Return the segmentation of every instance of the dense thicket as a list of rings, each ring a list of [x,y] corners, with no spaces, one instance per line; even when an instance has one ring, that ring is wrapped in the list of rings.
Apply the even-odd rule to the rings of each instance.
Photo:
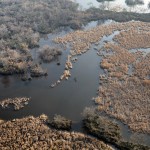
[[[49,33],[55,29],[61,26],[71,26],[73,29],[79,26],[76,20],[78,14],[77,7],[78,5],[68,0],[0,0],[0,74],[7,74],[22,73],[29,72],[33,72],[33,68],[36,68],[36,74],[38,69],[36,64],[33,64],[32,58],[30,53],[28,49],[38,46],[38,42],[40,37],[40,33]],[[39,75],[44,75],[40,73]],[[41,73],[41,68],[40,71]]]

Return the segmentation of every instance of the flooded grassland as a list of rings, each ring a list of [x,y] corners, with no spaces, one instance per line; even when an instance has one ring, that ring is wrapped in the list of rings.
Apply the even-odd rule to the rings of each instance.
[[[150,66],[149,51],[148,47],[150,47],[149,32],[150,24],[142,22],[131,21],[126,23],[112,23],[108,25],[101,25],[91,29],[84,31],[76,31],[69,34],[61,38],[56,38],[55,41],[64,45],[69,42],[71,45],[70,58],[73,58],[77,56],[87,52],[94,43],[98,55],[102,56],[102,59],[100,63],[100,67],[104,69],[104,74],[100,74],[99,78],[100,84],[98,91],[98,97],[95,98],[95,103],[98,105],[97,110],[101,112],[104,112],[110,116],[116,118],[120,120],[124,123],[128,125],[131,130],[135,131],[149,134],[150,126],[149,114],[150,96]],[[103,37],[110,35],[116,31],[118,31],[116,35],[114,35],[112,41],[104,41],[104,45],[98,46]],[[146,54],[138,49],[144,48],[148,50]],[[129,51],[133,49],[137,49],[136,52]]]
[[[110,143],[120,148],[120,145],[126,149],[136,149],[140,147],[146,150],[150,148],[132,144],[135,142],[150,146],[150,116],[150,49],[150,19],[149,14],[143,14],[124,12],[114,12],[111,10],[103,10],[93,7],[83,11],[78,9],[78,5],[68,0],[58,1],[50,1],[46,0],[42,1],[16,1],[18,0],[11,1],[8,0],[0,2],[1,11],[0,9],[0,72],[0,119],[0,138],[0,146],[3,149],[19,149],[21,144],[23,149],[35,149],[39,146],[46,149],[50,148],[57,149],[79,149],[83,148],[88,149],[113,149],[100,141],[80,133],[62,131],[56,130],[48,126],[49,120],[55,115],[54,121],[61,123],[67,122],[72,130],[84,132],[82,120],[91,121],[87,123],[84,122],[90,131],[89,133],[94,135],[108,143]],[[86,120],[81,114],[85,107],[90,107],[94,105],[95,109],[94,114],[95,120],[91,117]],[[116,143],[116,136],[119,140],[122,135],[124,141]],[[59,114],[69,118],[68,120],[55,114]],[[136,136],[136,134],[141,136],[143,141]],[[15,134],[17,141],[11,136]],[[28,117],[29,115],[41,117]],[[43,112],[47,115],[40,116]],[[53,122],[54,126],[60,126]],[[130,21],[134,19],[140,21]],[[127,143],[132,141],[133,136],[133,143]],[[114,21],[106,19],[113,19]],[[134,141],[134,134],[136,139]]]

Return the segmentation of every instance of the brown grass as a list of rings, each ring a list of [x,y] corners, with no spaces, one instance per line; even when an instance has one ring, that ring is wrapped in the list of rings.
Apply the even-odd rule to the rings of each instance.
[[[66,35],[67,36],[62,37],[58,37],[54,40],[56,43],[60,43],[64,45],[66,45],[68,42],[72,44],[72,49],[71,51],[73,55],[79,55],[86,52],[86,51],[90,49],[91,44],[96,43],[101,40],[101,38],[105,35],[109,35],[113,33],[114,31],[119,30],[119,31],[123,30],[127,30],[131,29],[132,32],[133,28],[140,29],[143,31],[143,29],[148,28],[149,30],[150,26],[150,23],[139,22],[133,21],[129,21],[131,22],[123,23],[115,23],[107,25],[101,25],[86,31],[79,30]],[[144,36],[144,34],[141,35]],[[143,38],[142,36],[141,38]]]
[[[125,48],[123,48],[116,44],[110,43],[108,43],[104,45],[104,50],[105,48],[107,52],[110,48],[113,52],[113,54],[111,55],[106,56],[102,61],[101,65],[103,68],[103,63],[105,62],[106,63],[113,64],[111,68],[112,69],[104,67],[108,70],[108,78],[105,74],[105,81],[100,78],[102,86],[100,86],[99,90],[99,94],[102,98],[101,102],[96,104],[98,104],[98,110],[100,111],[104,111],[111,116],[123,121],[126,124],[133,130],[139,132],[150,133],[150,120],[149,116],[150,112],[149,106],[150,108],[150,82],[149,78],[150,72],[150,62],[149,53],[145,56],[140,53],[131,53]],[[132,65],[133,69],[132,73],[129,75],[128,73],[129,69],[129,65]]]
[[[68,34],[63,37],[57,37],[54,41],[61,44],[65,47],[66,47],[68,42],[69,43],[71,44],[71,49],[70,53],[71,57],[72,57],[83,54],[89,50],[92,44],[96,44],[97,43],[101,40],[103,36],[112,34],[113,32],[117,30],[119,31],[123,30],[127,30],[135,28],[140,28],[141,30],[146,28],[150,28],[150,23],[146,23],[135,21],[129,21],[131,22],[123,23],[114,23],[107,25],[101,25],[86,31],[79,30]],[[114,48],[113,49],[116,53],[117,54],[108,59],[110,60],[111,58],[111,62],[108,62],[107,60],[103,60],[101,63],[101,67],[105,69],[113,70],[114,69],[119,69],[115,67],[114,66],[114,61],[115,63],[119,63],[121,62],[122,67],[124,62],[126,64],[130,64],[132,60],[133,63],[136,59],[136,57],[128,52],[128,50],[122,48],[117,45],[107,44],[105,48],[106,50]],[[121,72],[127,72],[128,68],[123,68]],[[68,66],[68,60],[66,63],[66,68],[69,69],[71,68],[69,67]],[[123,63],[122,58],[124,61]],[[70,64],[72,63],[70,62],[69,62]],[[124,71],[123,71],[124,69],[126,70]],[[72,69],[72,64],[71,67]]]
[[[15,98],[11,98],[5,99],[1,101],[0,102],[0,106],[5,109],[6,108],[7,108],[11,105],[13,105],[14,109],[14,110],[18,110],[24,107],[26,106],[24,105],[27,105],[30,100],[30,98],[22,97],[17,97]]]
[[[136,131],[145,132],[149,133],[150,131],[150,123],[149,125],[150,120],[149,116],[150,112],[150,100],[149,102],[150,94],[150,89],[143,85],[143,82],[138,79],[139,78],[131,77],[133,78],[128,78],[128,79],[121,83],[119,81],[115,80],[108,83],[103,84],[99,92],[99,93],[103,98],[103,102],[99,107],[100,111],[104,111],[110,115],[115,117],[121,120],[127,124],[128,124],[130,128]]]
[[[124,31],[120,31],[122,32],[118,35],[116,35],[115,40],[123,47],[128,49],[143,48],[149,48],[150,46],[150,28],[148,27],[147,27],[143,26],[145,27],[136,28],[132,28],[128,30]]]
[[[143,85],[147,85],[150,86],[150,80],[145,79],[144,81],[143,79]]]
[[[43,115],[41,116],[36,118],[32,116],[20,119],[15,119],[11,121],[3,122],[5,123],[0,124],[0,146],[2,150],[6,150],[5,149],[9,150],[16,149],[14,150],[23,149],[23,150],[30,149],[35,149],[48,150],[46,149],[52,150],[50,149],[55,150],[59,149],[61,150],[65,150],[78,149],[76,150],[83,149],[94,149],[113,150],[113,148],[112,148],[103,142],[94,138],[78,132],[70,132],[58,130],[53,129],[47,126],[45,123],[47,116]]]
[[[132,21],[124,23],[114,23],[107,25],[101,25],[96,27],[89,30],[81,31],[76,31],[69,34],[63,37],[59,37],[55,39],[55,42],[65,45],[70,42],[71,46],[71,50],[70,53],[71,57],[83,54],[84,53],[89,50],[92,44],[97,44],[101,40],[104,35],[109,35],[118,30],[120,33],[113,38],[116,42],[115,44],[110,42],[105,44],[98,54],[103,50],[110,55],[105,55],[100,64],[103,69],[107,70],[108,74],[100,75],[100,81],[101,85],[99,88],[98,98],[95,98],[95,102],[98,106],[99,111],[104,111],[111,116],[121,120],[130,127],[134,131],[150,133],[150,116],[149,118],[150,110],[150,88],[149,84],[150,70],[150,56],[148,53],[145,57],[141,52],[130,53],[130,49],[137,48],[146,48],[150,47],[150,38],[149,40],[150,32],[150,23],[146,23],[137,21]],[[112,54],[109,53],[112,52]]]

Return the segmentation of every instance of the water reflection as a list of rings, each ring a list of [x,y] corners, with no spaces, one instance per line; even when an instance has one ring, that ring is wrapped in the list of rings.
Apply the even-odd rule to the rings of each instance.
[[[150,1],[148,4],[148,9],[150,9]]]
[[[119,11],[126,11],[133,12],[146,13],[150,13],[150,9],[148,8],[150,5],[150,1],[148,0],[73,0],[73,1],[78,3],[81,9],[82,8],[84,10],[90,8],[91,6],[94,7],[108,10]]]
[[[116,0],[96,0],[99,2],[103,2],[108,1],[106,2],[114,1]]]
[[[88,30],[92,28],[103,24],[107,25],[114,22],[112,21],[114,20],[110,20],[108,19],[109,20],[104,20],[92,21],[85,26],[83,26],[83,30]]]
[[[1,82],[3,86],[4,84],[4,88],[8,88],[10,85],[11,81],[9,77],[10,76],[5,76],[1,78]]]
[[[144,1],[142,0],[125,0],[126,6],[127,4],[130,8],[130,6],[140,5],[144,5]]]

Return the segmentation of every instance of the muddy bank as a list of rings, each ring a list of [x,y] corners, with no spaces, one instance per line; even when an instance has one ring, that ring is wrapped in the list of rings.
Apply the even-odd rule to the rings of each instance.
[[[80,133],[74,132],[60,131],[53,129],[49,128],[45,123],[47,119],[47,116],[43,115],[40,116],[36,118],[32,116],[26,118],[20,119],[15,119],[11,121],[3,122],[5,123],[0,124],[0,146],[2,150],[7,149],[7,150],[12,149],[63,149],[97,149],[110,150],[114,150],[111,147],[96,139]]]

